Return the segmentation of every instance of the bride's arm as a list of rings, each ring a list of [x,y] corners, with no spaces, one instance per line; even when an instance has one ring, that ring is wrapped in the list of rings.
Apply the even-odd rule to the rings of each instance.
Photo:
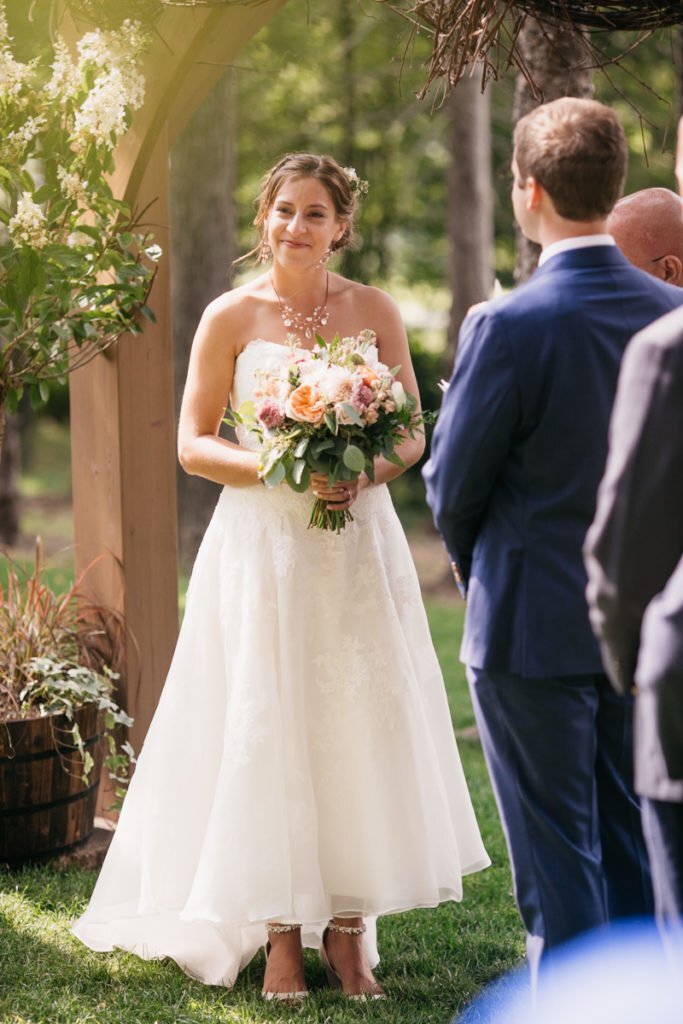
[[[391,368],[401,365],[396,379],[403,384],[405,391],[415,396],[418,403],[415,411],[421,409],[417,382],[412,364],[406,331],[397,306],[393,299],[385,293],[376,289],[368,289],[371,293],[372,315],[371,322],[381,324],[381,329],[377,329],[379,359]],[[397,446],[396,451],[408,469],[419,460],[425,449],[425,438],[423,428],[417,428],[412,439],[407,433],[401,444]],[[374,462],[375,484],[385,483],[401,475],[405,470],[380,457]],[[364,479],[362,485],[370,482]]]
[[[178,457],[183,468],[188,474],[201,476],[218,483],[236,486],[248,486],[258,483],[257,467],[258,455],[218,436],[226,405],[226,398],[232,386],[236,355],[233,338],[240,335],[239,311],[223,296],[208,306],[200,322],[193,342],[180,414],[178,437]]]

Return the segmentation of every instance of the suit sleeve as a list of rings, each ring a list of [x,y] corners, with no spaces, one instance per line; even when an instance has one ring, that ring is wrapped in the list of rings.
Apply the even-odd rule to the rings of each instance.
[[[662,590],[679,560],[683,538],[683,404],[681,366],[681,347],[660,346],[652,328],[633,339],[624,359],[610,429],[610,447],[605,474],[600,487],[595,519],[586,539],[585,556],[589,580],[587,592],[592,626],[600,641],[606,670],[617,690],[627,693],[633,685],[643,614],[651,599]]]
[[[467,317],[461,330],[456,364],[444,398],[432,439],[430,458],[423,471],[429,505],[452,562],[455,576],[462,596],[466,596],[474,549],[485,516],[488,503],[509,450],[519,415],[519,397],[512,348],[499,315],[485,307]]]

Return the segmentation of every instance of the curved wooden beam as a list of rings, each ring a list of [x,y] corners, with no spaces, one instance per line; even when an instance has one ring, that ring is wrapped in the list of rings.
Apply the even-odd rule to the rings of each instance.
[[[98,600],[122,610],[130,629],[126,691],[121,698],[135,721],[131,743],[139,750],[157,704],[176,641],[178,628],[175,423],[173,392],[171,292],[168,226],[168,156],[170,139],[179,134],[189,117],[245,43],[286,1],[273,0],[255,7],[171,8],[163,14],[143,67],[147,84],[146,101],[117,150],[113,192],[139,210],[152,202],[153,236],[165,251],[149,301],[158,321],[145,327],[143,336],[122,338],[113,350],[71,375],[72,476],[77,571],[99,559],[88,576],[90,589]],[[62,11],[58,29],[71,45],[84,30]]]

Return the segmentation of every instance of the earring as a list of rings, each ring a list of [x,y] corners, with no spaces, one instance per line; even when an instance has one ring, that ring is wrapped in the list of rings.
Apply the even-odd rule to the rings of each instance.
[[[272,254],[272,249],[267,241],[263,240],[259,246],[258,259],[258,263],[265,263],[271,258]]]
[[[318,265],[325,266],[330,259],[334,254],[332,247],[328,247],[328,248],[318,261]]]

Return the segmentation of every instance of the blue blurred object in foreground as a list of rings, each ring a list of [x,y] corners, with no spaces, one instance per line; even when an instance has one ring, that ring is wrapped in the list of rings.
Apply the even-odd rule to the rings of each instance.
[[[502,978],[486,988],[478,999],[454,1020],[453,1024],[599,1024],[683,1024],[683,931],[667,932],[664,940],[653,921],[629,921],[585,935],[563,946],[541,970],[536,1005],[532,1006],[528,972],[524,969]]]

